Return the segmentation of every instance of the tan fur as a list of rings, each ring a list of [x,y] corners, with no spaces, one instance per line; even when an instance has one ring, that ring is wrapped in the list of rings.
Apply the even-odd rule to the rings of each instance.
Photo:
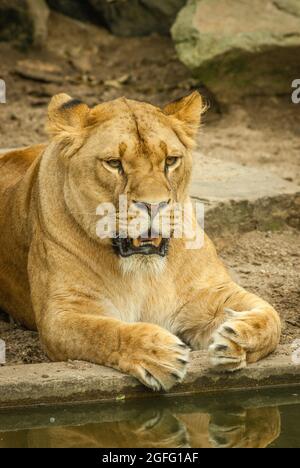
[[[100,240],[96,234],[96,209],[100,202],[112,202],[117,206],[119,194],[126,194],[130,202],[137,201],[156,203],[166,200],[188,202],[188,190],[192,167],[192,152],[203,106],[199,93],[194,94],[168,106],[163,111],[148,104],[122,99],[103,104],[91,109],[63,94],[54,97],[49,107],[48,129],[52,137],[48,145],[11,153],[0,157],[0,305],[19,322],[32,329],[38,329],[43,346],[52,360],[80,359],[110,366],[133,375],[152,389],[168,389],[184,378],[189,353],[182,341],[194,349],[208,346],[212,364],[220,370],[235,370],[266,356],[276,348],[280,337],[280,321],[276,312],[269,304],[235,284],[218,258],[212,242],[205,236],[205,246],[198,250],[188,250],[183,239],[171,239],[169,255],[163,259],[157,256],[120,258],[114,252],[110,239]],[[166,175],[164,168],[166,158],[171,155],[182,156],[181,164]],[[125,173],[109,171],[106,159],[121,158]]]

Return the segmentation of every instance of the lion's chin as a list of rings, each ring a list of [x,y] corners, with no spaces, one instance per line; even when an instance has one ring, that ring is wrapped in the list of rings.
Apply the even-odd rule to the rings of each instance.
[[[169,244],[169,240],[161,237],[153,238],[140,238],[134,239],[127,238],[123,239],[119,238],[113,240],[113,246],[116,253],[121,257],[126,258],[134,256],[144,256],[148,257],[157,256],[163,258],[167,256]]]
[[[167,258],[156,255],[133,255],[129,257],[120,257],[120,265],[123,275],[128,275],[143,274],[158,277],[165,271],[166,266],[167,262]]]

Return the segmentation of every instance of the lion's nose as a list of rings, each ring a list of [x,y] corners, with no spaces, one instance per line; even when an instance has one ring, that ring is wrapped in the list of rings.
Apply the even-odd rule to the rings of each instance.
[[[147,210],[148,213],[150,217],[155,218],[156,215],[170,204],[171,200],[163,201],[159,203],[153,203],[149,202],[137,201],[134,200],[133,202],[137,207],[138,208],[143,210]]]

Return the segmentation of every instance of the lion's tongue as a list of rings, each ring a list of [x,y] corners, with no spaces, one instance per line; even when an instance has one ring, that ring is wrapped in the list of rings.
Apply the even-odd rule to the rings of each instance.
[[[151,244],[156,247],[158,248],[160,246],[162,239],[162,237],[154,238],[142,238],[140,237],[132,240],[134,248],[138,248],[146,244]]]

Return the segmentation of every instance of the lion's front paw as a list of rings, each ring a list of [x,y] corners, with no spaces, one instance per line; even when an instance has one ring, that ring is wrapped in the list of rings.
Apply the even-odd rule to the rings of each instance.
[[[245,350],[243,337],[239,330],[239,323],[231,320],[228,320],[218,328],[212,337],[211,343],[209,347],[209,356],[211,365],[219,371],[235,371],[246,367],[246,363],[247,355]]]
[[[127,325],[125,339],[123,339],[123,346],[125,346],[125,352],[120,361],[120,367],[136,377],[145,385],[156,391],[164,390],[168,390],[183,380],[186,374],[189,355],[189,348],[184,344],[177,337],[165,330],[155,325],[145,324],[140,324]]]

